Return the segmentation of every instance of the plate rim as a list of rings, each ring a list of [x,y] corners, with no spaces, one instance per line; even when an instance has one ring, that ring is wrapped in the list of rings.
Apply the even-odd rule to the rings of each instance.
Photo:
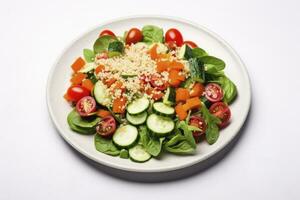
[[[86,157],[98,163],[112,168],[129,172],[155,173],[160,172],[166,172],[171,171],[178,170],[198,164],[202,162],[215,155],[222,150],[236,137],[243,126],[249,114],[250,109],[252,100],[252,94],[251,83],[250,79],[249,74],[245,65],[241,58],[229,43],[228,43],[220,36],[214,32],[210,30],[204,26],[192,21],[179,17],[164,15],[130,15],[126,16],[103,21],[103,22],[92,27],[80,34],[72,40],[63,48],[61,52],[54,62],[49,71],[47,80],[46,89],[46,98],[47,108],[50,115],[51,120],[54,124],[56,129],[61,137],[73,148],[80,153]],[[169,20],[190,25],[198,29],[201,29],[209,34],[222,43],[230,52],[237,60],[243,74],[245,75],[249,94],[247,105],[247,113],[243,117],[238,127],[237,132],[230,137],[223,145],[216,149],[208,153],[199,159],[184,164],[180,164],[173,166],[166,167],[159,169],[146,169],[148,168],[138,169],[129,167],[103,160],[104,159],[97,159],[95,156],[91,155],[82,148],[73,143],[66,135],[62,133],[63,129],[59,124],[55,118],[54,113],[51,107],[50,102],[50,94],[51,82],[57,65],[59,61],[67,50],[76,42],[85,35],[98,28],[107,24],[115,22],[133,19],[137,19],[138,18],[149,18],[156,19]]]

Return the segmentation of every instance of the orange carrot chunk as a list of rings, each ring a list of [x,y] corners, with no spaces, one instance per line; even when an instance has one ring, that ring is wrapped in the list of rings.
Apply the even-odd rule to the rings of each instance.
[[[193,87],[190,92],[190,96],[193,97],[198,97],[202,96],[203,93],[205,88],[203,84],[199,83],[195,83]]]
[[[184,108],[182,104],[179,104],[175,106],[175,111],[177,115],[180,120],[184,120],[187,116],[188,114],[186,110]]]
[[[112,115],[111,114],[108,110],[103,109],[99,109],[97,112],[97,116],[101,117],[102,118]]]
[[[170,66],[168,66],[172,69],[178,70],[182,70],[184,67],[184,66],[181,62],[173,61],[171,63],[170,61]]]
[[[176,102],[186,101],[186,100],[190,98],[189,92],[188,89],[182,88],[178,88],[176,91]]]
[[[181,80],[178,79],[179,75],[178,73],[180,73],[176,70],[170,70],[169,75],[169,81],[170,85],[174,87],[178,87],[180,85],[181,81]]]
[[[77,58],[73,64],[71,66],[74,72],[78,72],[85,64],[85,61],[80,57],[78,58]]]
[[[200,108],[201,106],[201,102],[199,98],[197,97],[192,97],[194,98],[187,99],[186,101],[186,105],[191,111],[191,109]]]
[[[121,98],[117,98],[113,101],[113,105],[112,109],[114,113],[123,113],[125,112],[127,100],[126,97],[119,97]]]
[[[75,73],[71,79],[72,80],[70,80],[73,85],[81,84],[84,78],[85,79],[86,78],[86,74],[80,73]]]
[[[98,65],[95,70],[96,75],[97,74],[105,69],[105,66],[103,65]]]
[[[90,91],[92,91],[94,86],[93,82],[89,79],[85,79],[84,81],[83,79],[82,86]]]
[[[156,70],[159,72],[167,71],[169,67],[170,62],[168,61],[159,61],[157,62],[157,66]]]
[[[152,45],[154,46],[150,49],[148,53],[149,53],[152,60],[154,60],[158,58],[157,49],[158,45],[156,44],[154,45]]]

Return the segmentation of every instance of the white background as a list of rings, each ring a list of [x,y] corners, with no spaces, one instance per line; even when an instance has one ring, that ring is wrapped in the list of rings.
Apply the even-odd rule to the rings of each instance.
[[[1,121],[0,142],[0,200],[15,199],[118,199],[190,199],[300,199],[300,133],[299,129],[300,119],[300,109],[299,105],[300,93],[299,62],[300,54],[300,5],[298,0],[238,1],[198,1],[192,0],[176,1],[124,1],[91,1],[87,0],[78,2],[72,1],[0,1],[0,95],[0,117]],[[131,182],[113,177],[102,172],[89,164],[70,148],[56,132],[49,118],[46,106],[45,92],[47,76],[52,65],[67,44],[89,29],[106,20],[135,14],[160,14],[177,16],[191,20],[203,25],[217,33],[230,43],[243,59],[248,69],[252,83],[253,97],[252,110],[246,126],[237,144],[227,156],[209,169],[188,178],[172,182],[151,184]]]

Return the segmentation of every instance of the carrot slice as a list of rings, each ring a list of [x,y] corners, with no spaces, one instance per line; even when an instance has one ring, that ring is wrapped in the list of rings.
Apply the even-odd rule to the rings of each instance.
[[[112,79],[104,79],[104,81],[103,81],[105,85],[107,85],[109,88],[114,82],[115,84],[116,80],[115,78],[110,78]]]
[[[149,53],[152,60],[154,60],[158,58],[157,49],[158,45],[156,44],[154,45],[152,45],[154,46],[150,49],[148,53]]]
[[[75,73],[71,79],[72,80],[70,80],[73,85],[81,84],[81,82],[84,81],[82,80],[86,78],[86,74],[80,73]]]
[[[175,111],[177,115],[180,120],[184,120],[187,116],[188,114],[186,110],[184,108],[182,104],[177,104],[175,107]]]
[[[171,70],[169,73],[169,81],[170,85],[174,87],[178,87],[180,85],[181,81],[178,79],[179,75],[178,73],[180,73],[176,70]]]
[[[170,63],[169,61],[159,61],[157,62],[157,66],[156,70],[159,72],[167,71],[169,67]]]
[[[71,100],[73,99],[69,97],[67,93],[62,97],[65,97],[63,98],[69,102],[73,101]]]
[[[85,61],[80,57],[78,58],[77,58],[73,64],[71,66],[74,72],[78,72],[85,64]]]
[[[157,58],[158,56],[158,59],[168,59],[172,56],[169,54],[158,54]]]
[[[202,96],[203,93],[205,88],[203,84],[199,83],[195,83],[193,87],[190,92],[190,96],[193,97],[198,97]]]
[[[105,69],[105,66],[103,65],[98,65],[95,70],[96,75],[97,74]]]
[[[113,102],[113,104],[112,109],[114,113],[123,113],[125,112],[127,100],[126,97],[119,97],[121,98],[116,98]]]
[[[181,70],[185,67],[184,66],[181,62],[173,61],[171,63],[170,61],[170,66],[168,66],[172,69]]]
[[[94,86],[93,82],[89,79],[85,79],[84,81],[83,79],[82,86],[90,91],[92,91]]]
[[[176,102],[185,101],[190,98],[189,91],[188,89],[182,88],[178,88],[176,91]]]
[[[198,97],[194,97],[186,100],[186,105],[188,109],[189,107],[189,110],[197,108],[200,108],[201,106],[201,102],[199,98]]]
[[[97,116],[101,117],[102,118],[112,115],[111,114],[108,110],[103,109],[99,109],[97,112]]]

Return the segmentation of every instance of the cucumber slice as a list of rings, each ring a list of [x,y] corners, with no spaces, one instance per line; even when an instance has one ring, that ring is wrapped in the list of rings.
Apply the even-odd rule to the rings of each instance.
[[[175,113],[175,109],[172,107],[167,105],[162,102],[157,102],[153,104],[153,110],[158,114],[166,116],[171,116]]]
[[[119,127],[114,134],[112,139],[113,141],[118,147],[125,148],[131,147],[137,140],[138,136],[138,132],[137,128],[131,125],[125,125],[120,127]]]
[[[176,96],[175,88],[169,87],[168,87],[165,94],[163,98],[163,103],[170,106],[175,104],[175,100]]]
[[[134,125],[140,125],[142,124],[146,121],[147,117],[147,112],[143,112],[140,114],[134,115],[130,115],[127,111],[126,116],[126,118],[129,122],[130,123]]]
[[[129,149],[129,155],[131,159],[132,160],[136,162],[144,162],[148,161],[151,157],[151,155],[147,152],[145,150],[141,145],[137,145]]]
[[[111,98],[108,91],[106,86],[101,82],[103,81],[98,81],[95,85],[93,91],[94,96],[96,101],[100,104],[104,106],[108,106],[110,104],[111,100]]]
[[[120,152],[120,158],[127,159],[129,158],[129,153],[127,149],[122,149]]]
[[[193,54],[192,49],[187,45],[185,44],[180,48],[178,56],[180,59],[185,59],[187,60],[193,57]]]
[[[147,118],[147,122],[146,122],[148,129],[152,131],[157,137],[163,137],[167,135],[172,132],[175,126],[175,124],[172,118],[161,116],[156,114],[152,114]]]
[[[141,113],[147,110],[150,104],[150,102],[147,98],[147,97],[143,96],[145,97],[142,97],[138,99],[137,99],[130,103],[127,107],[127,112],[132,115],[136,115]]]

